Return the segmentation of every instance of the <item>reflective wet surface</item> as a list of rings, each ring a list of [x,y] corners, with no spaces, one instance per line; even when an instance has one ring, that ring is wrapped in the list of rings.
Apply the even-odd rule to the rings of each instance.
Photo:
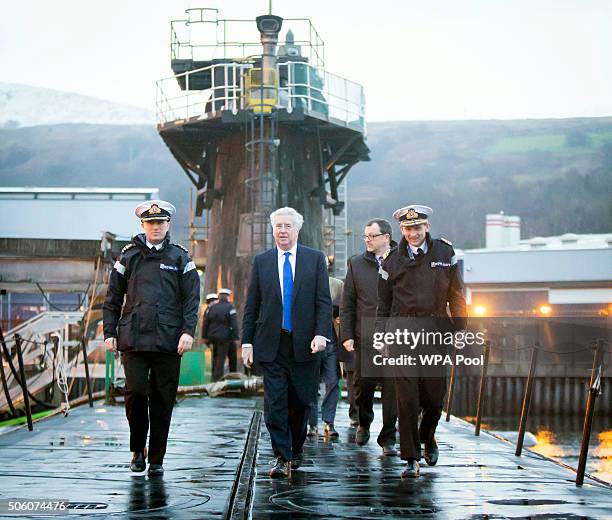
[[[400,475],[405,463],[397,457],[383,457],[381,448],[375,442],[376,434],[380,429],[380,409],[376,411],[377,420],[372,426],[372,437],[365,447],[354,445],[354,430],[350,429],[345,407],[337,413],[336,427],[340,433],[340,439],[331,441],[321,436],[307,440],[305,450],[306,463],[287,480],[270,480],[267,475],[272,454],[267,433],[264,428],[260,441],[257,481],[255,491],[254,518],[307,518],[311,517],[376,519],[385,518],[573,518],[612,518],[612,489],[591,481],[581,489],[574,486],[575,473],[527,451],[522,457],[514,457],[515,447],[483,432],[480,437],[474,437],[473,426],[454,418],[448,424],[442,419],[438,431],[440,461],[433,468],[422,464],[420,478],[401,480]]]
[[[587,480],[583,488],[575,488],[573,472],[529,452],[520,458],[514,457],[514,446],[486,434],[474,438],[472,426],[453,418],[450,423],[441,422],[439,430],[440,460],[436,467],[422,466],[420,478],[402,481],[399,477],[404,463],[397,457],[384,457],[374,439],[380,426],[378,404],[371,442],[361,448],[354,444],[354,431],[348,425],[347,407],[343,403],[338,410],[336,426],[341,438],[331,441],[321,436],[307,439],[304,465],[288,479],[272,480],[268,477],[272,455],[267,432],[263,426],[259,445],[252,514],[254,519],[314,518],[610,518],[612,510],[612,489]],[[129,471],[128,430],[123,408],[98,405],[93,409],[82,407],[73,409],[68,417],[58,416],[36,423],[34,433],[23,429],[0,436],[0,498],[61,499],[70,501],[70,516],[101,518],[205,519],[224,518],[243,451],[253,410],[261,407],[261,399],[217,398],[195,397],[182,400],[175,408],[163,478],[135,475]]]
[[[130,472],[129,432],[123,406],[104,406],[97,402],[93,410],[85,406],[73,409],[67,417],[58,416],[35,424],[33,433],[23,429],[0,436],[0,499],[61,499],[71,501],[69,514],[106,518],[198,519],[223,517],[234,480],[235,472],[242,456],[246,433],[253,411],[259,405],[257,400],[196,398],[183,399],[175,408],[164,467],[164,477],[150,477]]]

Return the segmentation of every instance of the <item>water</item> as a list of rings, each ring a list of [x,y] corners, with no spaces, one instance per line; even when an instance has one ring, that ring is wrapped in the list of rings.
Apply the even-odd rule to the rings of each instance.
[[[528,449],[556,460],[574,468],[578,467],[584,417],[570,416],[536,416],[528,418],[527,431],[533,433],[537,440],[537,444]],[[586,468],[586,472],[604,481],[612,483],[612,418],[604,416],[594,416]],[[517,431],[519,419],[515,417],[490,417],[482,419],[482,428],[487,430],[508,431]]]

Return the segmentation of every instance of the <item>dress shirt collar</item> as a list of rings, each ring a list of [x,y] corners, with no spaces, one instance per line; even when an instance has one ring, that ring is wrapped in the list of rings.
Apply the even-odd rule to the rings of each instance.
[[[163,242],[155,245],[146,240],[146,244],[149,249],[152,249],[153,247],[159,251],[160,250],[163,248]]]
[[[413,254],[417,254],[419,247],[423,252],[423,254],[427,253],[428,249],[428,247],[427,240],[424,240],[422,244],[420,246],[416,247],[412,246],[414,245],[409,244],[410,249],[412,250]]]
[[[289,251],[285,251],[281,249],[277,246],[277,256],[284,261],[285,256],[284,256],[286,252],[290,252],[291,253],[290,258],[291,260],[291,258],[295,260],[296,256],[297,248],[297,244],[295,244]]]

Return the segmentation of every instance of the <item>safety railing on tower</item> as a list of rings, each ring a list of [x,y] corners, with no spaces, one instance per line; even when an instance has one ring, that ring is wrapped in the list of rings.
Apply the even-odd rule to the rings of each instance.
[[[157,81],[157,120],[159,124],[195,119],[207,119],[222,111],[230,111],[235,114],[239,111],[249,107],[254,96],[251,91],[253,85],[249,80],[253,72],[260,70],[251,63],[228,62],[218,63],[165,78]],[[278,85],[278,94],[275,102],[276,108],[283,108],[290,112],[298,108],[303,109],[305,114],[314,117],[363,132],[365,131],[365,108],[363,86],[303,62],[302,61],[278,63],[276,71],[268,71],[268,76],[274,77]],[[203,84],[209,87],[204,89],[197,88]]]

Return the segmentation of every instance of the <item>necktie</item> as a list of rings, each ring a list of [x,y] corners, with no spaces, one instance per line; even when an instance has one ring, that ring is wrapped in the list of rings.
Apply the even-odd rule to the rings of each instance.
[[[419,247],[417,250],[416,256],[419,257],[421,257],[424,253],[424,251]]]
[[[384,257],[381,256],[377,257],[377,261],[379,266],[383,265],[382,264],[383,258]]]
[[[292,329],[291,315],[292,299],[293,277],[291,264],[289,260],[291,252],[284,252],[285,259],[283,269],[283,323],[282,327],[290,332]]]

